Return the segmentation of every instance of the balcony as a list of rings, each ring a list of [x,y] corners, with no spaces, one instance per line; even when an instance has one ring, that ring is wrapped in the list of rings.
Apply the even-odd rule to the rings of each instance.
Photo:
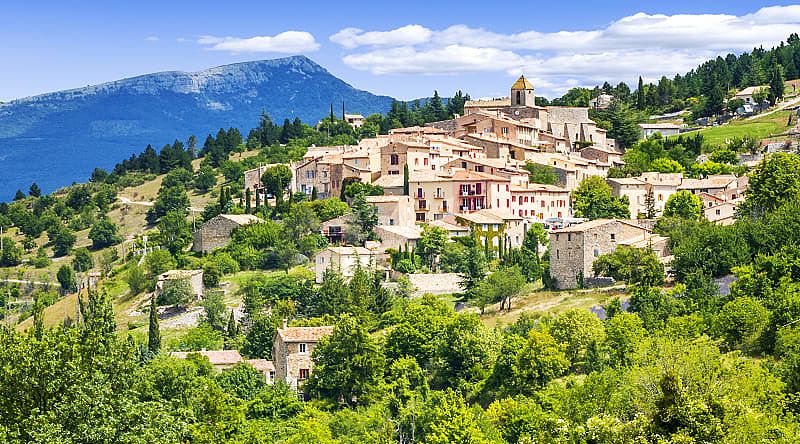
[[[465,197],[470,196],[482,196],[486,195],[485,190],[476,191],[478,190],[472,189],[469,190],[461,189],[459,191],[459,196]]]

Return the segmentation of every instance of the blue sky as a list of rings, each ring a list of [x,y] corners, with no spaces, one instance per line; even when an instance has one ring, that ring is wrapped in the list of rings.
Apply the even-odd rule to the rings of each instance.
[[[10,1],[0,8],[0,95],[2,101],[153,72],[169,70],[193,71],[239,61],[274,58],[299,53],[305,54],[357,88],[405,99],[426,96],[436,88],[445,96],[460,88],[475,97],[501,96],[521,71],[533,80],[540,94],[552,97],[575,85],[591,86],[603,80],[632,82],[641,74],[650,79],[685,71],[711,56],[750,49],[756,45],[772,46],[792,32],[800,32],[800,5],[779,1],[740,1],[706,2],[675,0],[668,2],[530,1],[502,2],[374,1],[365,2],[177,1],[98,2]]]

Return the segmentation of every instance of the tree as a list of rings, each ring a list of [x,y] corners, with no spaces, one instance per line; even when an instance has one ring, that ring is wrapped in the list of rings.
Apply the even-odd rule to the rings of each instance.
[[[74,270],[77,272],[82,273],[89,271],[93,266],[93,259],[90,252],[85,248],[79,248],[74,251],[74,256],[72,265]]]
[[[15,194],[13,201],[19,201],[25,199],[26,196],[24,192],[20,189],[18,189]]]
[[[191,230],[190,226],[186,218],[185,212],[179,211],[169,211],[166,215],[162,217],[159,223],[159,230],[162,240],[172,255],[176,255],[191,243],[192,239]]]
[[[521,272],[519,267],[515,266],[514,267],[502,268],[490,274],[482,281],[477,286],[472,292],[479,301],[482,314],[487,303],[495,303],[500,302],[500,312],[505,308],[510,311],[512,298],[519,294],[526,284],[526,279]]]
[[[34,197],[40,197],[41,195],[41,189],[35,182],[30,185],[28,195]]]
[[[459,266],[460,282],[462,289],[469,294],[485,277],[488,268],[487,259],[476,235],[472,235],[466,247],[465,255],[461,258],[461,262]]]
[[[650,164],[649,170],[658,172],[663,173],[680,173],[684,172],[684,167],[680,163],[675,160],[668,158],[662,158],[655,158]]]
[[[745,296],[735,299],[725,304],[721,309],[715,320],[713,331],[725,341],[725,346],[730,350],[739,348],[749,352],[757,352],[758,341],[763,330],[765,330],[769,321],[770,313],[759,300]]]
[[[655,205],[655,201],[654,194],[652,188],[648,188],[647,192],[645,196],[645,218],[650,219],[654,219],[657,215]]]
[[[225,390],[232,393],[240,399],[249,400],[255,398],[261,391],[267,385],[263,373],[247,363],[238,363],[233,368],[227,369],[215,376],[215,380],[220,387]]]
[[[292,173],[288,166],[280,164],[266,169],[261,178],[261,182],[264,186],[269,194],[273,194],[276,198],[277,202],[282,202],[285,189],[289,186],[292,178]]]
[[[251,315],[250,327],[247,331],[242,349],[243,354],[253,359],[271,359],[272,355],[273,340],[277,329],[282,321],[275,315],[267,315],[260,314],[256,315]]]
[[[589,176],[581,181],[577,188],[573,191],[574,209],[576,216],[592,219],[616,218],[623,219],[630,219],[630,212],[626,196],[619,198],[612,196],[612,191],[610,186],[599,176]]]
[[[771,68],[771,72],[769,84],[769,97],[770,103],[774,105],[776,102],[784,96],[785,82],[784,72],[782,67],[775,62]]]
[[[169,279],[164,282],[157,301],[161,305],[185,306],[195,298],[195,294],[188,279]]]
[[[369,203],[363,195],[357,195],[353,200],[351,207],[351,215],[347,223],[345,235],[348,241],[357,245],[363,245],[365,241],[370,240],[375,238],[375,228],[378,224],[378,220],[377,207]]]
[[[613,251],[597,258],[592,265],[593,270],[596,275],[612,277],[616,280],[625,282],[629,284],[639,284],[649,286],[657,286],[662,285],[665,277],[664,267],[651,248],[636,248],[620,245]]]
[[[195,176],[192,182],[195,189],[203,193],[207,192],[209,190],[216,185],[216,174],[212,167],[206,166],[202,166],[198,171]]]
[[[148,281],[143,269],[139,266],[135,264],[132,264],[129,269],[125,276],[125,280],[128,285],[130,290],[130,294],[134,296],[139,294],[146,288]]]
[[[761,162],[750,175],[745,201],[740,206],[739,213],[745,215],[758,216],[784,205],[800,193],[800,156],[793,154],[779,152],[770,155]]]
[[[147,214],[147,222],[152,225],[156,224],[159,219],[171,211],[186,212],[190,205],[190,202],[184,186],[175,186],[171,187],[162,187],[159,191],[156,201]]]
[[[77,285],[77,279],[74,270],[70,266],[66,265],[62,265],[58,270],[57,275],[57,279],[61,288],[62,293],[65,294],[73,293],[78,290]]]
[[[59,223],[48,231],[48,236],[53,246],[53,252],[56,257],[64,256],[68,254],[76,241],[76,236],[66,227]]]
[[[646,106],[645,99],[645,94],[643,80],[641,75],[638,80],[637,94],[636,107],[640,110],[644,110]]]
[[[19,247],[13,239],[6,237],[1,238],[2,246],[2,250],[0,250],[0,266],[7,267],[15,266],[21,263],[23,252],[22,248]]]
[[[203,304],[204,313],[202,320],[216,330],[221,331],[225,329],[226,315],[228,310],[225,304],[223,296],[221,292],[208,292],[204,297],[202,302]]]
[[[346,315],[339,320],[330,336],[321,339],[314,348],[312,355],[315,365],[314,371],[304,385],[310,395],[324,399],[332,403],[347,406],[363,405],[368,403],[370,393],[374,391],[380,383],[384,370],[385,359],[379,347],[359,321],[353,317]]]
[[[605,348],[608,354],[610,360],[610,364],[615,367],[624,367],[632,364],[634,355],[641,347],[645,346],[645,340],[648,332],[644,329],[642,319],[635,313],[626,313],[622,312],[608,318],[605,324]]]
[[[624,147],[631,147],[639,138],[641,131],[638,125],[640,119],[637,113],[633,110],[624,102],[614,100],[608,108],[608,117],[611,127],[608,133],[608,137],[614,138],[619,146]]]
[[[475,411],[470,409],[458,391],[448,389],[442,393],[435,405],[430,422],[430,430],[426,435],[424,444],[449,444],[454,443],[489,444],[496,441],[490,438],[489,433],[483,429],[480,419]]]
[[[431,269],[435,271],[435,266],[439,256],[443,253],[445,246],[449,240],[448,232],[444,228],[428,225],[424,225],[417,247],[421,254],[426,258]]]
[[[554,185],[558,182],[558,177],[555,171],[551,166],[535,163],[527,161],[524,168],[529,172],[529,182],[534,183]]]
[[[91,228],[88,236],[92,241],[92,249],[99,249],[118,244],[122,242],[122,238],[118,233],[117,225],[107,218],[102,218],[94,223]]]
[[[669,197],[665,205],[664,214],[665,217],[676,217],[687,220],[699,220],[703,214],[703,208],[701,200],[698,196],[687,190],[680,190]]]
[[[550,328],[550,333],[557,341],[565,346],[565,354],[575,368],[581,368],[585,365],[590,347],[601,343],[605,336],[603,324],[594,313],[585,309],[572,309],[563,313],[554,320]]]
[[[160,334],[156,298],[151,296],[151,301],[149,314],[148,343],[147,344],[148,350],[151,355],[155,355],[160,352],[161,344],[161,336]]]

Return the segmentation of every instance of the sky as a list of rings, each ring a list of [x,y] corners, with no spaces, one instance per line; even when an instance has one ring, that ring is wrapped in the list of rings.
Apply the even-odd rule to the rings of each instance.
[[[398,1],[192,1],[29,1],[7,0],[0,9],[0,101],[100,83],[158,71],[196,71],[223,64],[304,54],[356,88],[404,99],[430,96],[434,89],[447,97],[460,88],[474,97],[502,97],[521,72],[534,82],[538,94],[552,98],[563,94],[569,87],[624,81],[634,86],[640,74],[647,81],[686,72],[711,57],[745,51],[757,46],[772,47],[793,32],[800,32],[800,5],[782,1],[734,0],[711,2],[672,0],[668,2],[614,1],[546,1],[479,2],[464,0],[455,2],[402,0]]]

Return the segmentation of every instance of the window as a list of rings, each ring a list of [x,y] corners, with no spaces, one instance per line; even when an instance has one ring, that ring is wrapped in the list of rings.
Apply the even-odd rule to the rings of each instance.
[[[478,172],[484,172],[484,167],[481,165],[476,165],[475,167],[475,171]]]
[[[721,210],[720,209],[716,209],[716,215],[720,216],[719,215],[721,214]]]
[[[509,128],[507,127],[503,127],[502,130],[502,134],[505,136],[507,136],[509,132]]]
[[[391,218],[390,217],[389,222],[390,227],[391,225],[395,225],[395,220]]]
[[[558,250],[556,250],[556,258],[559,259],[560,257],[560,251]]]
[[[309,369],[305,369],[301,368],[300,370],[299,368],[299,374],[298,379],[300,380],[304,380],[308,378],[309,374]]]
[[[391,154],[390,157],[390,164],[393,165],[398,165],[399,163],[399,156],[396,154]]]
[[[572,240],[571,237],[571,233],[568,233],[568,236],[567,241],[571,241]]]
[[[305,343],[300,343],[299,346],[299,353],[303,354],[307,353],[307,344]]]
[[[488,229],[488,225],[487,224],[483,224],[482,226],[482,230],[485,231],[489,230]]]
[[[419,222],[424,222],[425,220],[425,213],[416,213],[416,221]]]
[[[595,248],[593,251],[593,253],[594,257],[598,257],[599,255],[599,250]]]
[[[271,370],[270,372],[269,370],[269,380],[274,380],[275,376],[275,371]]]
[[[428,164],[428,158],[424,158],[423,161],[423,163],[426,167]]]
[[[610,235],[611,240],[614,241],[615,241],[615,235],[616,234],[612,233]]]

